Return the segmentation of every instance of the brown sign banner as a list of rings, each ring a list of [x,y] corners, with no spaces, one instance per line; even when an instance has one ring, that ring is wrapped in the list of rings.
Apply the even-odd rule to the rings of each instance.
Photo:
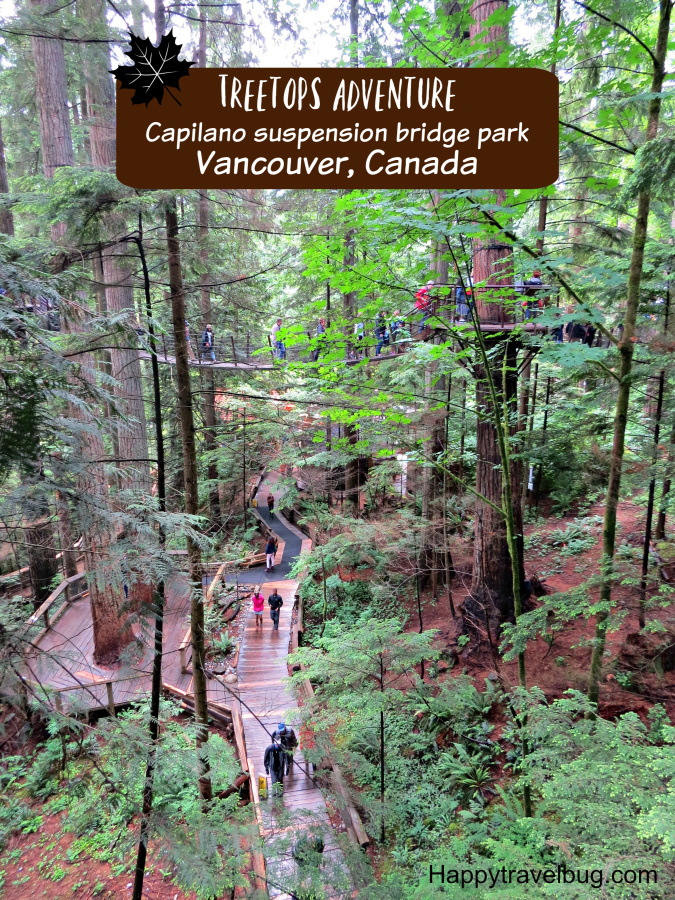
[[[161,99],[132,103],[133,92],[117,85],[117,178],[128,186],[141,189],[261,188],[270,189],[446,188],[451,189],[544,188],[558,179],[558,78],[543,69],[207,69],[191,68]]]

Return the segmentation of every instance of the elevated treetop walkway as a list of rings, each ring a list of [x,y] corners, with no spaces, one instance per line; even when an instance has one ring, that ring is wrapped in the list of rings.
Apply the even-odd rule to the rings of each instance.
[[[467,336],[477,327],[471,318],[464,319],[459,316],[456,302],[451,298],[432,298],[428,309],[423,313],[415,308],[403,315],[406,337],[390,341],[389,347],[397,351],[376,355],[375,321],[369,322],[362,341],[351,340],[337,328],[335,334],[328,333],[321,348],[314,333],[306,332],[310,346],[292,343],[298,337],[297,332],[289,335],[289,343],[284,352],[285,361],[309,361],[313,348],[333,352],[337,349],[344,351],[344,364],[354,365],[364,361],[381,362],[405,351],[410,344],[420,341],[428,341],[452,328],[459,337]],[[189,364],[194,367],[235,371],[272,371],[278,363],[270,336],[266,336],[266,340],[252,340],[251,333],[215,335],[213,345],[214,362],[210,353],[201,348],[201,335],[190,334],[189,353]],[[489,334],[509,333],[515,330],[529,334],[545,334],[549,327],[539,324],[535,319],[517,321],[514,311],[507,311],[503,304],[485,302],[486,295],[496,291],[503,291],[505,285],[489,284],[476,289],[480,331]],[[175,366],[175,345],[173,331],[159,336],[158,362]],[[556,289],[548,285],[534,287],[537,295],[549,297]],[[140,351],[140,358],[150,360],[150,352]],[[419,327],[424,314],[424,327]]]

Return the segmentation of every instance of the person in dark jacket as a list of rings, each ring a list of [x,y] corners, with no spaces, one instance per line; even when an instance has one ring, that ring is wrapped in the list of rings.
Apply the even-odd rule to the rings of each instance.
[[[379,356],[384,345],[389,343],[388,337],[387,320],[385,311],[381,310],[377,315],[375,320],[374,333],[377,340],[376,351],[376,356]]]
[[[274,505],[275,501],[274,497],[271,492],[267,497],[267,502],[270,519],[273,517],[274,511]]]
[[[585,333],[582,342],[583,343],[592,348],[596,333],[596,329],[589,322],[585,326]]]
[[[272,780],[273,791],[279,792],[283,791],[283,781],[286,763],[286,754],[279,739],[273,739],[271,744],[267,747],[264,757],[264,765],[266,773],[271,776]],[[281,784],[281,789],[275,789],[275,784]]]
[[[266,563],[267,565],[266,572],[272,571],[274,570],[275,556],[277,548],[277,543],[273,535],[270,534],[267,541],[266,548]]]
[[[321,318],[316,329],[316,348],[313,352],[312,357],[313,361],[317,362],[321,353],[324,348],[326,336],[326,318]]]
[[[581,324],[570,320],[565,327],[565,331],[567,334],[570,342],[576,342],[583,341],[586,334],[585,327]]]
[[[293,755],[298,745],[298,740],[293,728],[282,723],[278,724],[277,728],[272,735],[273,740],[279,740],[286,753],[286,774],[289,774],[293,765]]]
[[[268,599],[268,604],[270,608],[270,616],[274,626],[274,630],[278,630],[280,613],[280,610],[283,605],[283,600],[275,588],[273,595],[272,593]]]
[[[202,336],[202,357],[206,360],[207,354],[210,355],[211,361],[215,363],[214,336],[211,325],[207,324]]]
[[[532,277],[524,282],[523,291],[526,298],[528,298],[525,302],[525,319],[531,319],[541,314],[543,307],[543,301],[539,295],[541,293],[536,289],[542,285],[541,274],[539,270],[535,270]]]

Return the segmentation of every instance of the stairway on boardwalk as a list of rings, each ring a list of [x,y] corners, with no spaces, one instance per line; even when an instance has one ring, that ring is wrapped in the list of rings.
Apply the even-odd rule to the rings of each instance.
[[[238,688],[248,757],[257,775],[264,772],[263,758],[271,735],[279,722],[295,723],[297,707],[289,686],[287,664],[293,607],[298,583],[285,577],[301,551],[304,536],[277,513],[271,521],[264,501],[269,488],[276,484],[273,476],[261,486],[261,514],[284,543],[282,560],[277,559],[274,573],[266,574],[264,567],[240,573],[240,582],[244,576],[248,583],[261,584],[266,599],[277,589],[283,600],[278,631],[274,631],[267,607],[264,617],[262,631],[256,629],[252,609],[248,612],[237,668],[239,680]],[[352,895],[349,875],[336,834],[331,825],[324,795],[312,779],[310,769],[300,749],[296,753],[292,772],[285,780],[283,797],[261,801],[264,837],[264,849],[269,895],[280,900],[292,896],[303,877],[293,858],[293,846],[301,835],[321,835],[324,842],[322,880],[326,897],[337,898]]]

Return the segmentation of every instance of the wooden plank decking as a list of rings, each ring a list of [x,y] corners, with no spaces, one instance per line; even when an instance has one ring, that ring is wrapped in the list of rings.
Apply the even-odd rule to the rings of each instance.
[[[88,594],[68,605],[54,625],[37,640],[35,652],[26,658],[24,673],[33,685],[42,685],[52,690],[61,692],[60,702],[64,710],[106,708],[108,704],[106,682],[112,680],[114,701],[118,705],[140,699],[150,693],[152,657],[152,623],[148,623],[149,635],[145,641],[146,649],[140,658],[132,659],[113,670],[97,666],[94,660],[94,645],[90,603]],[[188,586],[183,577],[177,574],[167,585],[164,631],[163,680],[185,690],[189,687],[190,676],[181,674],[178,647],[185,631],[189,612]]]
[[[267,610],[264,616],[262,631],[256,630],[253,611],[249,611],[237,668],[239,679],[238,688],[248,756],[257,774],[264,774],[264,752],[271,741],[270,737],[279,722],[293,723],[297,707],[288,684],[287,656],[289,651],[292,612],[298,583],[290,580],[264,583],[262,590],[267,598],[276,588],[284,601],[280,616],[279,630],[275,632]],[[296,754],[292,773],[286,778],[282,798],[263,800],[261,804],[264,836],[264,852],[270,897],[281,899],[290,896],[288,890],[294,886],[300,876],[292,854],[293,846],[300,834],[320,834],[324,842],[323,866],[327,896],[348,896],[349,878],[339,845],[331,825],[325,800],[300,749]]]
[[[26,658],[24,674],[37,692],[40,684],[58,693],[60,707],[67,713],[109,707],[108,682],[112,682],[113,701],[116,706],[142,699],[150,693],[152,658],[152,622],[143,642],[146,651],[112,671],[94,663],[94,640],[88,593],[67,606],[56,622],[35,641],[35,650]],[[287,662],[297,582],[287,579],[262,584],[266,598],[276,588],[284,600],[278,631],[274,631],[267,608],[262,631],[256,630],[253,609],[248,606],[237,666],[238,683],[231,686],[213,678],[208,683],[208,699],[241,711],[247,757],[256,774],[264,773],[264,754],[271,734],[281,720],[293,725],[297,708],[289,687]],[[289,900],[304,878],[293,856],[293,846],[301,834],[321,835],[324,843],[321,879],[326,900],[350,897],[352,890],[349,872],[329,817],[326,801],[299,749],[281,797],[262,800],[259,806],[268,892],[276,900]],[[185,577],[177,573],[167,584],[164,632],[163,681],[189,693],[192,689],[192,674],[182,674],[179,649],[189,621],[189,589]],[[311,544],[280,515],[275,526],[285,540],[279,549],[294,557]],[[291,560],[281,558],[279,551],[276,562],[282,575]]]

